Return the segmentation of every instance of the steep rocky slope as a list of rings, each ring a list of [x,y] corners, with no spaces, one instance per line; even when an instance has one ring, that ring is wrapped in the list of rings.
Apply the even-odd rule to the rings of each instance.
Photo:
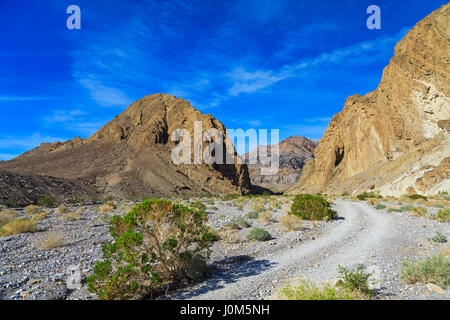
[[[108,123],[88,139],[75,138],[67,142],[46,143],[12,160],[0,164],[0,169],[22,174],[37,174],[70,179],[82,179],[92,183],[109,193],[125,195],[165,195],[177,193],[247,193],[251,187],[246,165],[233,164],[213,165],[202,164],[176,165],[172,162],[171,153],[176,144],[170,137],[174,130],[183,128],[190,132],[193,145],[194,135],[194,121],[200,121],[204,131],[213,127],[224,134],[226,129],[223,124],[210,115],[206,115],[195,109],[185,100],[164,94],[154,94],[143,98],[133,103],[121,114]],[[227,149],[224,143],[223,147],[229,155],[235,153],[234,147]],[[209,144],[203,141],[203,149]]]
[[[89,197],[95,193],[95,189],[91,186],[81,181],[72,181],[64,179],[37,175],[27,176],[4,171],[0,171],[0,204],[13,207],[19,207],[38,202],[40,198],[51,195],[59,202],[71,200],[77,197]]]
[[[266,187],[272,190],[282,190],[298,182],[302,170],[306,162],[314,158],[314,151],[317,145],[317,142],[300,136],[293,136],[284,140],[278,144],[279,152],[279,170],[277,174],[273,175],[261,175],[261,169],[263,165],[258,160],[258,164],[248,164],[250,177],[252,184]],[[260,146],[257,148],[244,155],[246,162],[257,154],[262,147]],[[266,151],[270,154],[271,146],[269,146]]]
[[[323,192],[337,194],[345,191],[352,192],[359,192],[378,188],[382,194],[400,195],[410,193],[431,194],[450,189],[450,134],[449,130],[450,108],[450,65],[449,60],[450,50],[449,19],[450,3],[421,20],[396,46],[394,55],[384,72],[378,88],[364,96],[355,95],[348,98],[342,111],[334,116],[316,150],[316,158],[306,164],[298,184],[290,189],[289,193],[310,192]]]

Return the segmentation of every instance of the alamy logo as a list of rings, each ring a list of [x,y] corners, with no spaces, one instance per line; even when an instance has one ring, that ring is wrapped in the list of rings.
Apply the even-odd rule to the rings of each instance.
[[[367,9],[367,14],[371,14],[367,20],[366,24],[368,29],[370,30],[377,29],[381,29],[381,10],[379,6],[375,5],[370,5]]]
[[[203,163],[210,165],[234,164],[236,163],[241,164],[245,163],[250,164],[262,164],[261,175],[273,175],[277,173],[279,168],[279,129],[274,129],[270,130],[270,147],[267,147],[268,141],[268,129],[262,129],[259,130],[249,129],[245,131],[242,129],[228,129],[225,134],[215,128],[210,128],[203,132],[202,121],[195,121],[194,124],[193,140],[190,132],[185,129],[176,129],[171,136],[171,141],[175,142],[175,146],[172,150],[171,155],[172,162],[176,165],[202,164]],[[236,155],[234,144],[235,139],[238,145],[245,146],[247,140],[251,146],[263,145],[250,154],[249,160]]]
[[[81,29],[81,11],[79,6],[75,5],[70,5],[69,7],[68,5],[66,12],[68,14],[72,14],[67,18],[66,22],[66,25],[69,30],[77,29]]]

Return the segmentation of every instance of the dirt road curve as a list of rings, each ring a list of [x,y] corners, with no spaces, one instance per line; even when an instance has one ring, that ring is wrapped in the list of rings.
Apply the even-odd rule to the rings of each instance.
[[[361,263],[367,266],[376,264],[382,271],[380,298],[400,298],[404,286],[398,277],[398,270],[404,258],[423,254],[426,246],[426,235],[435,232],[436,226],[448,234],[448,224],[438,224],[434,221],[413,217],[406,215],[380,212],[363,203],[351,202],[339,200],[334,203],[341,219],[330,224],[324,233],[316,239],[298,243],[297,247],[263,256],[256,256],[250,261],[240,263],[226,272],[215,274],[213,278],[188,290],[180,291],[170,296],[171,299],[258,299],[267,298],[276,293],[277,289],[286,282],[301,277],[318,282],[331,281],[337,277],[337,265],[350,266]]]

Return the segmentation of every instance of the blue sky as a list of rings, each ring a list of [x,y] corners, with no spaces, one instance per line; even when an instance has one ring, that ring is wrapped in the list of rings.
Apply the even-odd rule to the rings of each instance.
[[[0,0],[0,159],[7,160],[42,143],[67,140],[77,136],[86,138],[122,111],[132,102],[148,94],[163,92],[187,99],[197,108],[218,118],[229,128],[279,129],[281,139],[297,134],[318,140],[323,134],[331,117],[342,109],[346,97],[355,94],[364,94],[377,88],[384,67],[393,54],[394,46],[414,24],[447,2],[435,0],[386,1],[344,0],[337,1],[313,0],[229,0],[97,1],[93,0],[53,1],[30,0],[24,1]],[[66,7],[76,3],[81,9],[81,30],[68,30],[66,26]],[[382,30],[368,30],[366,8],[373,3],[381,8]]]

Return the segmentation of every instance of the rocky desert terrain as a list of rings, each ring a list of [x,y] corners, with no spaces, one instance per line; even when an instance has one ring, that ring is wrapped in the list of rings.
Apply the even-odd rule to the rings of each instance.
[[[304,278],[319,282],[333,282],[337,275],[337,265],[349,267],[360,264],[381,270],[374,299],[450,299],[450,291],[423,283],[408,285],[401,280],[399,272],[403,261],[407,259],[421,258],[440,253],[449,254],[448,243],[437,243],[429,240],[438,233],[450,237],[449,223],[437,221],[435,217],[439,209],[438,203],[448,204],[448,200],[436,200],[428,202],[409,201],[410,206],[426,208],[428,216],[418,216],[407,211],[395,212],[391,209],[401,208],[407,199],[384,199],[378,204],[386,204],[386,209],[376,209],[365,202],[348,198],[335,200],[334,205],[340,218],[331,222],[298,221],[294,224],[286,224],[283,220],[292,205],[292,198],[285,196],[262,196],[258,197],[240,197],[229,200],[218,197],[182,199],[175,200],[186,205],[203,203],[208,214],[208,223],[220,236],[220,240],[214,243],[208,263],[213,271],[210,278],[198,284],[176,291],[172,290],[159,299],[275,299],[287,280],[294,281]],[[115,205],[111,202],[103,205],[71,206],[55,209],[47,209],[47,214],[38,221],[36,232],[0,237],[0,299],[96,299],[95,295],[88,292],[84,279],[91,274],[95,263],[102,259],[101,245],[112,241],[108,231],[109,223],[113,214],[123,215],[133,207],[133,202],[122,202]],[[72,266],[78,266],[82,272],[83,286],[79,289],[68,289],[66,283]],[[252,227],[264,228],[272,235],[267,241],[250,241],[245,238]],[[17,214],[22,217],[30,214],[23,210],[17,210]],[[230,224],[239,224],[236,228]]]

